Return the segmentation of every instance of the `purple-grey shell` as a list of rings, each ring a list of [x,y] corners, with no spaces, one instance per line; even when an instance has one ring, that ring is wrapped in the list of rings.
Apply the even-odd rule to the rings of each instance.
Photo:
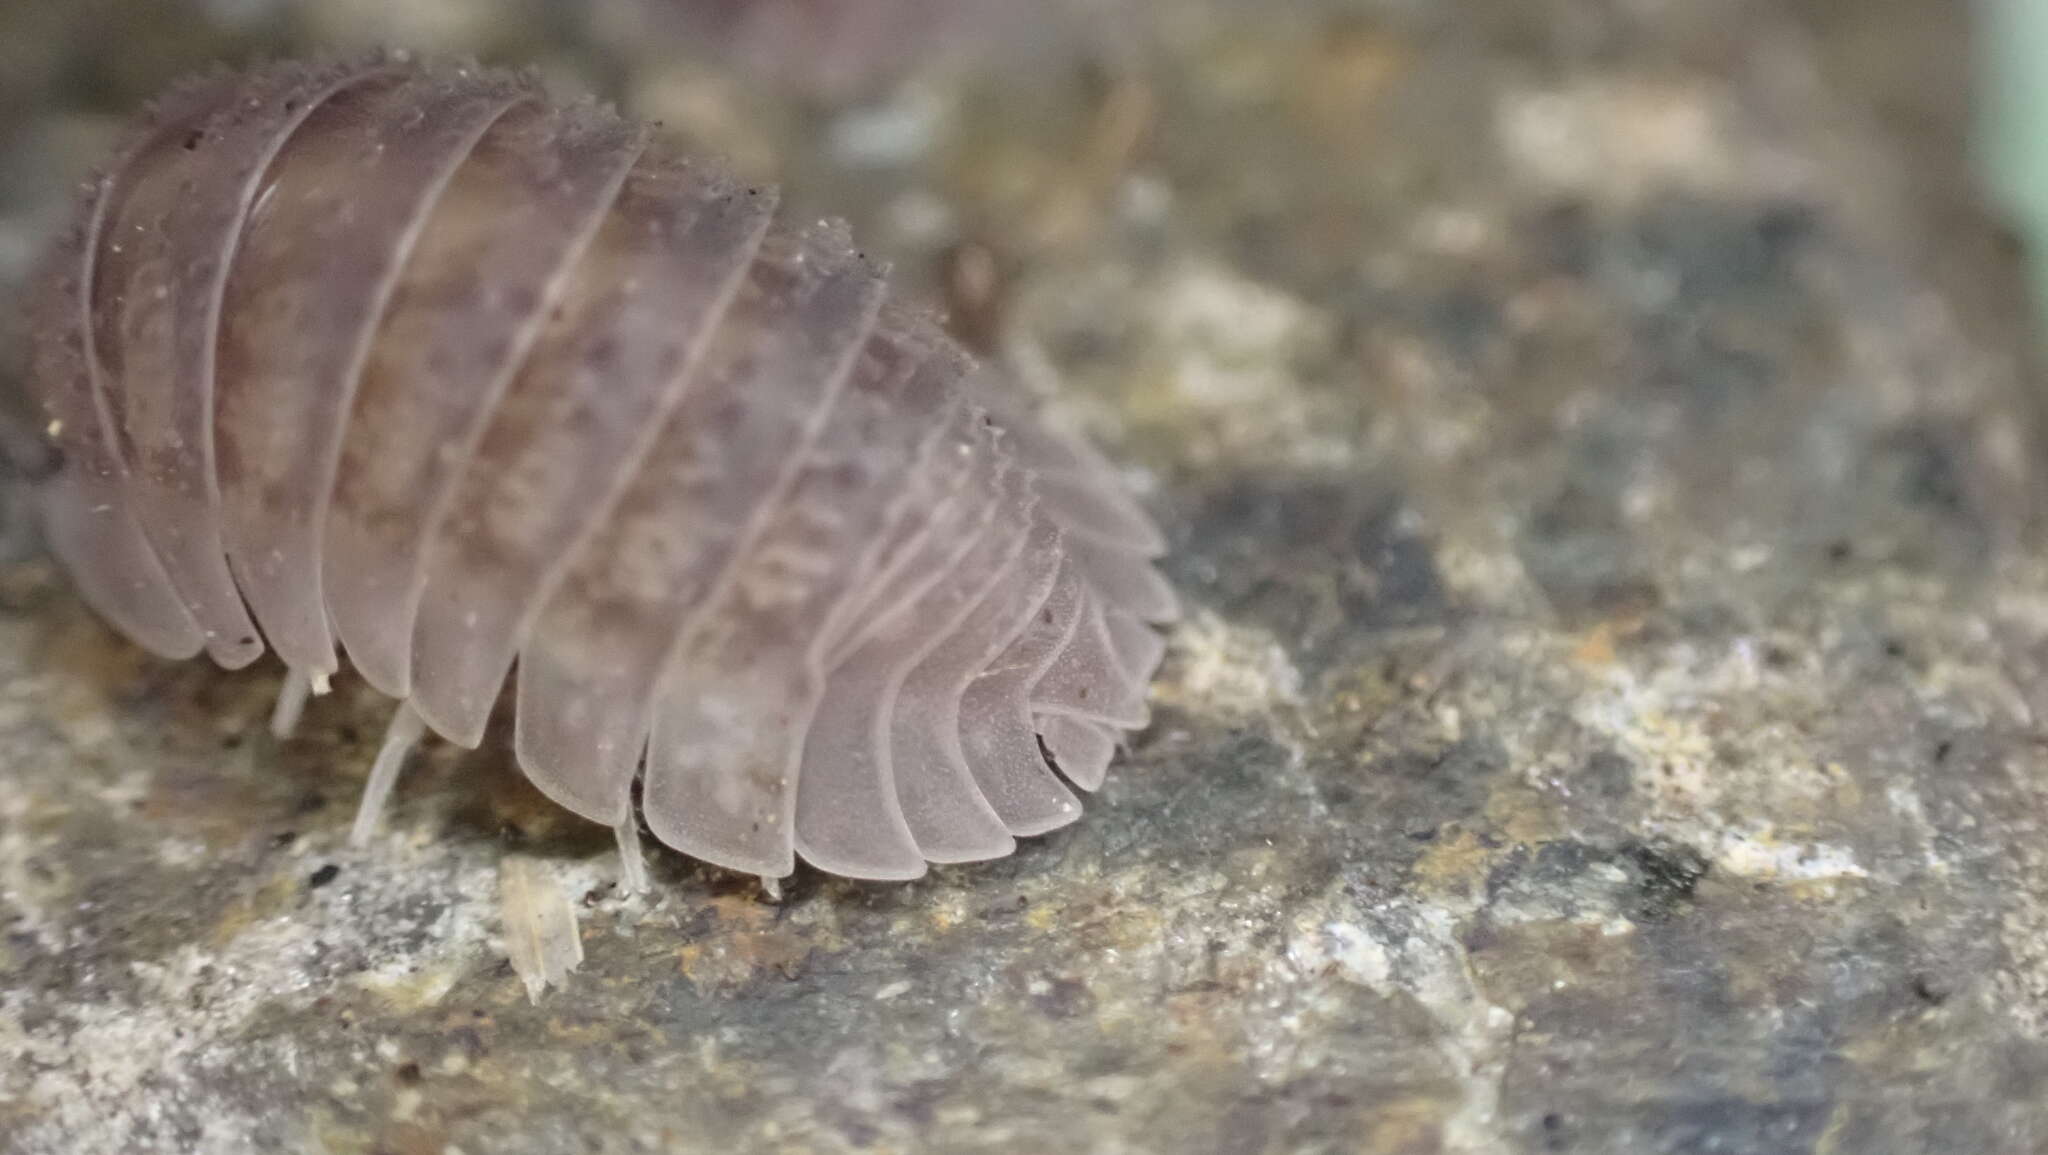
[[[31,386],[60,465],[33,482],[45,539],[94,609],[139,645],[171,659],[205,653],[233,669],[274,648],[302,686],[336,670],[339,649],[372,686],[402,702],[389,770],[422,727],[474,746],[509,677],[516,677],[515,754],[530,779],[569,810],[628,831],[639,814],[660,841],[712,863],[771,877],[789,873],[796,857],[849,877],[910,878],[932,863],[986,859],[1080,814],[1072,791],[1098,788],[1123,731],[1146,725],[1145,692],[1178,602],[1152,565],[1165,540],[1091,447],[1044,424],[1035,401],[965,354],[924,315],[890,301],[881,275],[833,224],[793,230],[773,223],[774,196],[669,153],[638,126],[592,104],[553,106],[532,81],[465,65],[380,56],[201,77],[157,101],[86,195],[76,228],[49,256],[34,297]]]

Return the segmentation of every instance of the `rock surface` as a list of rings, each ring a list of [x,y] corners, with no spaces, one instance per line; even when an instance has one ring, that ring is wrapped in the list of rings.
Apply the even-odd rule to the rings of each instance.
[[[947,298],[963,336],[1042,381],[1125,462],[1176,541],[1171,568],[1192,609],[1154,694],[1155,718],[1081,822],[1001,861],[888,887],[799,875],[784,896],[662,853],[651,898],[617,897],[607,835],[554,811],[510,772],[504,741],[419,758],[376,845],[349,851],[347,821],[387,705],[345,680],[284,744],[261,734],[278,673],[156,664],[111,637],[33,556],[0,575],[0,1150],[25,1155],[203,1152],[1492,1152],[2003,1155],[2048,1149],[2048,560],[2036,509],[2045,474],[2016,259],[1961,184],[1962,4],[1479,0],[1459,4],[1072,0],[1021,32],[998,5],[880,4],[920,35],[851,37],[813,70],[817,43],[726,12],[681,29],[659,1],[251,0],[108,4],[10,0],[0,16],[0,282],[11,288],[117,117],[170,77],[209,58],[379,40],[535,62],[566,88],[596,87],[856,226],[908,281]],[[531,1002],[499,925],[501,863],[539,861],[576,902],[582,965]]]

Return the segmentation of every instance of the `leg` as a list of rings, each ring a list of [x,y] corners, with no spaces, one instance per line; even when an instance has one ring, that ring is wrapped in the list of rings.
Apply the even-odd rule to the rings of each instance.
[[[302,669],[293,666],[288,671],[279,693],[270,722],[272,736],[280,740],[290,737],[296,729],[312,687],[311,677]]]
[[[350,844],[359,847],[367,844],[377,825],[404,761],[424,733],[424,723],[409,704],[401,703],[390,725],[370,773],[350,835]]]
[[[648,888],[648,877],[640,840],[636,814],[629,813],[614,829],[620,857],[620,870],[619,891],[624,894],[644,893]]]

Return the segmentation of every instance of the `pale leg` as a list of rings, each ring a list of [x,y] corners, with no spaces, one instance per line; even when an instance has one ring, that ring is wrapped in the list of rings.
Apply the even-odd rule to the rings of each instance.
[[[630,813],[614,828],[620,859],[620,871],[619,890],[626,895],[646,892],[649,882],[637,824],[637,817]]]
[[[408,704],[401,703],[387,731],[364,790],[350,834],[350,844],[361,847],[366,844],[374,832],[404,761],[424,733],[424,722]]]
[[[293,667],[288,670],[278,695],[270,722],[270,730],[273,736],[280,740],[288,738],[295,732],[312,689],[312,676],[301,668]]]

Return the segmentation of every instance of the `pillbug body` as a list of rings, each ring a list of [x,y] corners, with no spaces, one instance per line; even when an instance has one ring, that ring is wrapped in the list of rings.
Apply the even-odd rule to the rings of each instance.
[[[629,878],[638,876],[638,818],[663,842],[713,863],[774,878],[803,859],[849,877],[914,878],[930,863],[990,858],[1079,815],[1073,787],[1096,789],[1124,731],[1146,724],[1145,691],[1178,605],[1152,564],[1165,542],[1098,454],[1042,422],[1035,403],[888,294],[882,276],[831,223],[795,230],[773,221],[775,197],[672,154],[640,127],[592,104],[552,105],[531,81],[469,66],[382,56],[206,76],[156,103],[87,194],[76,228],[48,259],[34,298],[31,386],[59,464],[31,480],[44,537],[90,605],[153,653],[241,667],[271,647],[289,667],[275,725],[288,731],[305,693],[338,669],[339,656],[400,705],[367,787],[355,834],[367,836],[407,749],[427,731],[473,746],[510,679],[519,765],[556,802],[619,831]]]

